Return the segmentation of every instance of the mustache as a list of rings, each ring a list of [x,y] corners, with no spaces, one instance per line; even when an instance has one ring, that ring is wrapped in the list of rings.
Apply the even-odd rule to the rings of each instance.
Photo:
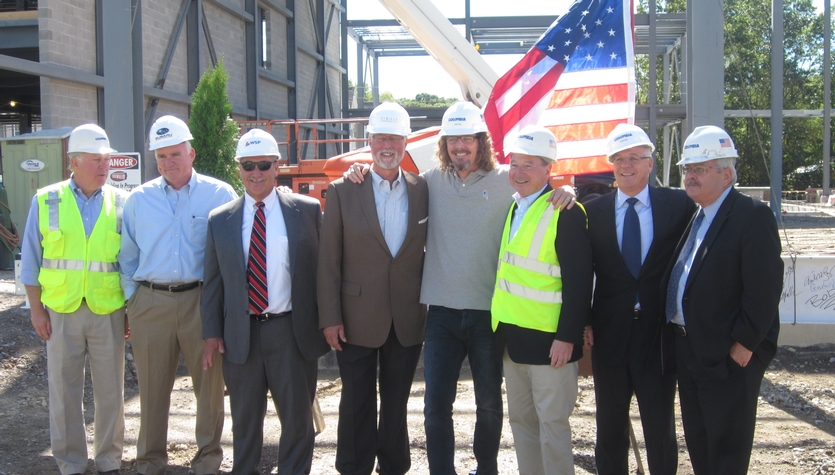
[[[689,180],[687,180],[685,184],[687,185],[685,186],[694,185],[700,185],[700,184],[697,180],[691,179]]]

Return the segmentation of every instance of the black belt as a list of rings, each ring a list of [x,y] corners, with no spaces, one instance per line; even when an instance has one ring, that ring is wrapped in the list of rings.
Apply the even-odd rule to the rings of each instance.
[[[687,331],[685,326],[679,325],[671,322],[670,325],[673,329],[676,334],[680,336],[687,336]]]
[[[638,320],[636,319],[640,319],[641,315],[641,309],[639,308],[635,308],[634,310],[634,314],[633,319]]]
[[[252,320],[257,320],[255,321],[263,322],[271,320],[290,316],[292,311],[285,311],[287,312],[277,313],[251,314],[250,316]]]
[[[146,281],[139,281],[138,283],[143,286],[149,288],[153,290],[157,290],[171,292],[173,293],[182,292],[194,289],[201,285],[201,281],[196,281],[191,283],[181,284],[174,284],[170,285],[164,284],[156,284]]]

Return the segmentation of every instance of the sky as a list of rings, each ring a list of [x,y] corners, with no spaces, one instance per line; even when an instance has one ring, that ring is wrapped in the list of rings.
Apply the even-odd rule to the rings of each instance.
[[[384,57],[379,59],[380,93],[391,92],[395,98],[413,98],[419,93],[428,93],[443,97],[463,98],[458,84],[429,56],[416,57]],[[571,0],[495,0],[471,0],[471,16],[506,16],[551,15],[555,18],[565,12],[571,4]],[[357,19],[392,19],[393,17],[378,0],[348,0],[348,18],[352,20]],[[487,62],[500,75],[507,71],[520,59],[522,55],[483,55]],[[464,14],[464,0],[431,0],[448,18],[462,18]],[[353,40],[349,40],[348,52],[349,78],[356,85],[356,47]],[[818,11],[823,12],[823,0],[812,0]],[[513,12],[507,12],[508,5],[512,3]]]

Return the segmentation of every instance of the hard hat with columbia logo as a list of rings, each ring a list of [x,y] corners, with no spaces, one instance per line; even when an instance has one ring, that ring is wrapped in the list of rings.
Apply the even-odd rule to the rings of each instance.
[[[193,136],[185,122],[178,118],[170,115],[160,117],[151,127],[149,135],[149,150],[153,151],[162,148],[176,145],[188,141],[193,140]]]
[[[631,124],[622,123],[617,125],[607,137],[607,159],[611,164],[613,160],[613,156],[619,152],[638,146],[646,146],[650,148],[650,152],[654,152],[655,147],[648,136],[642,128]]]
[[[717,159],[730,158],[737,158],[738,154],[730,135],[718,126],[698,126],[687,138],[684,143],[681,159],[676,165],[683,165],[704,162]]]
[[[277,142],[271,134],[261,129],[252,129],[245,134],[239,139],[236,150],[235,160],[239,162],[241,158],[261,156],[275,156],[279,160],[282,158],[278,148]]]
[[[440,136],[448,136],[471,135],[489,131],[482,112],[478,107],[471,103],[462,101],[454,104],[445,111],[442,121]]]
[[[514,143],[510,148],[505,151],[508,153],[517,153],[541,157],[549,161],[555,161],[557,157],[556,140],[555,136],[550,130],[544,127],[536,125],[532,125],[524,128],[520,131]]]
[[[117,151],[110,147],[109,139],[104,130],[96,124],[85,124],[75,128],[71,133],[68,142],[68,148],[67,153],[80,153],[109,154]]]
[[[398,104],[390,102],[384,102],[373,109],[369,117],[369,122],[367,128],[367,134],[387,134],[405,136],[411,134],[410,123],[410,119],[408,113],[403,107]]]

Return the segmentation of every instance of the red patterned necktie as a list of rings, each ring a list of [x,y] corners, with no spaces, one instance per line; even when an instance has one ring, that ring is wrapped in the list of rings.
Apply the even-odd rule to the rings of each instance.
[[[249,301],[249,309],[252,314],[262,314],[268,305],[268,295],[266,265],[266,231],[264,207],[264,202],[257,202],[252,226],[247,273]]]

